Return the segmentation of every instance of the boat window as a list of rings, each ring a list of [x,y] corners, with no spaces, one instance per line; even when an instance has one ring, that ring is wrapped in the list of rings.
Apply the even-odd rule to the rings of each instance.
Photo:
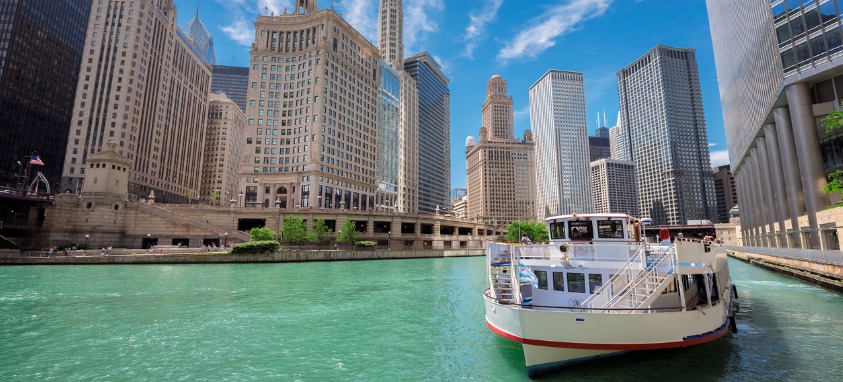
[[[573,239],[581,238],[582,239],[590,239],[594,237],[592,228],[592,224],[590,220],[583,221],[569,221],[569,237]]]
[[[619,220],[597,220],[598,238],[624,238],[623,221]]]
[[[565,232],[564,223],[565,222],[554,222],[550,224],[550,233],[551,239],[565,239],[564,232]]]
[[[557,291],[564,291],[564,273],[562,272],[553,272],[553,289]]]
[[[568,273],[567,276],[568,291],[574,293],[586,293],[585,282],[585,277],[584,273]]]
[[[545,271],[541,271],[537,270],[533,273],[535,274],[537,279],[538,279],[538,288],[547,290],[548,288],[547,272]]]
[[[601,274],[589,274],[589,289],[591,293],[594,293],[599,287],[603,285],[603,275]]]

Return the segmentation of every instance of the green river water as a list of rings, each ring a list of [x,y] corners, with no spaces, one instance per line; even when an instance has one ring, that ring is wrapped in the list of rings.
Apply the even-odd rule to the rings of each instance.
[[[483,258],[433,259],[281,264],[86,266],[25,266],[0,268],[0,381],[436,381],[527,381],[520,346],[491,332],[484,323],[482,292],[485,287]],[[709,380],[714,381],[835,381],[843,378],[843,296],[734,260],[729,262],[739,292],[738,335],[729,334],[715,342],[691,348],[631,353],[542,375],[538,380],[621,381]]]

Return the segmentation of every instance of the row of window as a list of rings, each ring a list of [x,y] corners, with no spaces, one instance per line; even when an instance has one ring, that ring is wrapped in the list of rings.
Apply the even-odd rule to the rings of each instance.
[[[556,272],[552,272],[552,283],[554,291],[566,291],[566,285],[568,292],[575,293],[594,293],[599,287],[603,285],[603,274],[590,274],[571,272],[572,273]],[[538,288],[546,290],[549,288],[547,271],[537,270],[533,272],[538,280]],[[586,284],[586,279],[589,282]]]

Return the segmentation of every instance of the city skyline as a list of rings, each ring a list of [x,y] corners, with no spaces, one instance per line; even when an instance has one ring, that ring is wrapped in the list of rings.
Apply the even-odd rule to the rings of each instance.
[[[520,137],[529,126],[529,86],[550,68],[584,72],[589,136],[597,129],[595,115],[604,112],[610,117],[606,124],[612,127],[618,108],[615,72],[659,43],[697,49],[705,112],[711,146],[712,166],[728,163],[707,15],[704,2],[689,4],[666,1],[599,0],[587,1],[554,1],[547,4],[524,4],[506,0],[453,2],[407,0],[404,6],[407,18],[405,25],[405,56],[427,51],[439,61],[451,82],[451,108],[456,111],[451,118],[451,187],[465,187],[464,141],[467,136],[477,137],[480,121],[479,105],[484,99],[483,86],[491,75],[499,73],[506,78],[515,100],[515,137]],[[257,15],[266,12],[282,12],[285,6],[292,12],[293,1],[236,1],[206,0],[199,3],[199,16],[214,37],[218,65],[247,66],[248,49],[238,33],[251,28],[245,42],[253,38],[253,23]],[[341,2],[335,7],[351,25],[371,41],[377,41],[377,0],[350,0]],[[551,33],[528,41],[518,32],[552,19],[558,27]],[[176,0],[180,26],[194,17],[197,5],[196,0]],[[560,9],[583,17],[581,21],[573,22],[561,16]],[[319,0],[319,8],[329,8],[333,1]],[[680,14],[685,17],[659,17]],[[646,17],[645,27],[638,21]]]

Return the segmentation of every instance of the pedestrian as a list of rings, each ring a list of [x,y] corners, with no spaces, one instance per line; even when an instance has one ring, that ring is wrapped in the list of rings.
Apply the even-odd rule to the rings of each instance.
[[[530,239],[526,234],[522,234],[521,240],[520,241],[522,245],[531,245],[532,243]]]
[[[113,246],[109,245],[106,250],[106,254],[109,255],[112,253],[112,247]]]
[[[54,257],[54,248],[52,247],[50,247],[48,251],[48,257]]]

